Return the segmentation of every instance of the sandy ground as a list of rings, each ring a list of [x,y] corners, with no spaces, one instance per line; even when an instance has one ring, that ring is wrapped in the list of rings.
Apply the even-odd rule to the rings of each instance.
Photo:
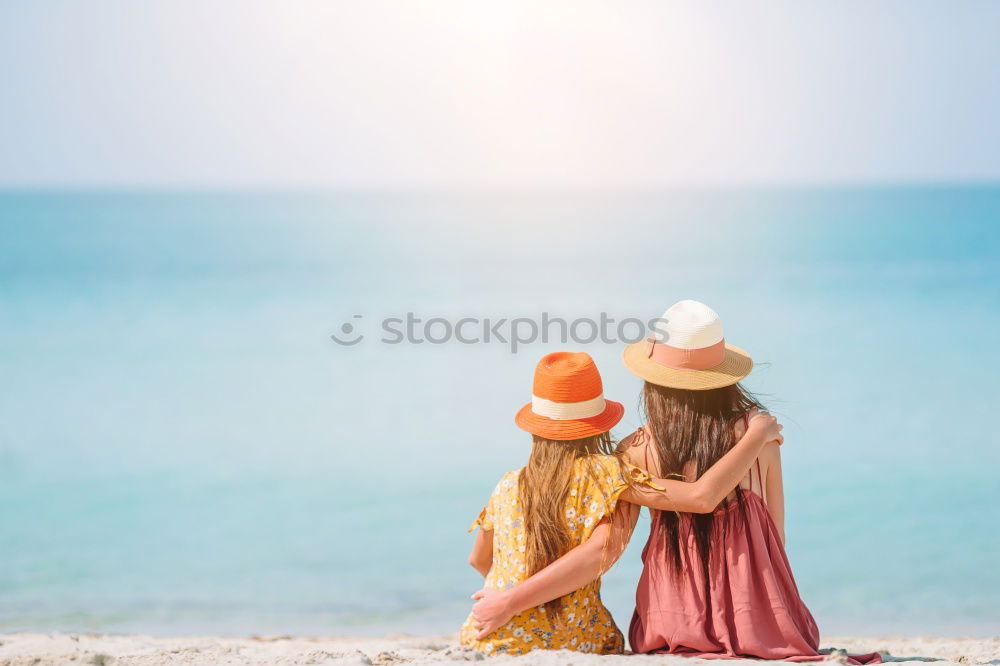
[[[506,663],[576,666],[666,664],[693,666],[697,664],[716,666],[763,663],[758,661],[714,661],[665,656],[596,656],[564,651],[531,653],[525,657],[487,657],[457,646],[455,636],[362,638],[254,637],[249,638],[117,636],[110,635],[62,634],[51,635],[23,633],[0,635],[0,666],[31,665],[45,666],[61,664],[128,665],[202,664],[215,666],[252,664],[269,665],[317,664],[348,666],[415,665],[478,661]],[[1000,638],[884,638],[870,639],[831,637],[823,641],[823,646],[845,649],[851,652],[880,651],[887,660],[896,663],[936,661],[958,664],[1000,664]],[[834,654],[830,661],[842,661]]]

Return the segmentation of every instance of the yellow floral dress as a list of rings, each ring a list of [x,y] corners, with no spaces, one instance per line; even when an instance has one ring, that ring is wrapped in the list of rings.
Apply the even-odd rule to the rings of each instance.
[[[522,612],[481,641],[477,640],[471,613],[460,630],[460,643],[485,653],[519,655],[534,649],[563,649],[602,654],[623,652],[624,637],[600,599],[600,578],[563,598],[562,626],[552,626],[542,605]],[[620,494],[631,482],[657,488],[643,471],[620,462],[615,456],[596,454],[578,459],[565,503],[565,520],[576,545],[587,540],[601,519],[612,514]],[[485,530],[493,530],[493,563],[485,581],[485,587],[499,590],[510,589],[527,578],[525,562],[525,530],[517,493],[519,469],[504,475],[496,487],[487,505],[473,523],[470,532],[478,526]]]

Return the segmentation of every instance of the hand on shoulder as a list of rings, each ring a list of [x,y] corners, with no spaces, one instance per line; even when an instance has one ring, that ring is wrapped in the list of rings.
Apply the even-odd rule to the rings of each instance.
[[[753,409],[750,414],[749,421],[748,432],[761,435],[768,444],[774,443],[779,445],[783,443],[784,439],[781,433],[783,427],[772,414],[766,411]]]

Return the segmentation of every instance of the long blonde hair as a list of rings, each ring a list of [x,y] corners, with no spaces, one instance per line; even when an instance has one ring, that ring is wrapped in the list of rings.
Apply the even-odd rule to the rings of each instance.
[[[566,441],[552,440],[533,434],[533,448],[527,464],[521,471],[518,478],[518,497],[523,517],[526,536],[525,549],[526,572],[529,577],[543,569],[575,546],[565,518],[565,503],[573,477],[575,460],[595,454],[615,455],[614,443],[608,432],[596,436]],[[563,605],[562,598],[543,604],[551,624],[559,624]]]

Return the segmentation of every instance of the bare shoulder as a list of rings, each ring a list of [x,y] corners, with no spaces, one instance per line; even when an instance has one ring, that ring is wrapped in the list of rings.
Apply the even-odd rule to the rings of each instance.
[[[773,442],[767,444],[763,447],[758,455],[757,460],[761,466],[766,471],[767,467],[776,464],[780,464],[780,446]],[[733,429],[735,436],[735,440],[738,441],[747,433],[747,423],[745,419],[741,418],[734,423]]]
[[[770,442],[764,446],[759,455],[759,458],[764,462],[770,464],[780,464],[780,452],[781,446],[774,442]]]

